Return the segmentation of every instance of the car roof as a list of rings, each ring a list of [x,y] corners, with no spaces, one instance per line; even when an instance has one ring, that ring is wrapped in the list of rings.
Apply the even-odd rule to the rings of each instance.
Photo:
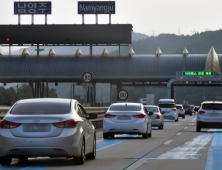
[[[114,103],[111,105],[143,105],[140,103],[131,103],[125,102],[127,103]]]
[[[33,99],[29,99],[19,100],[18,102],[19,104],[24,103],[44,103],[48,102],[61,103],[70,103],[71,101],[71,99],[56,98],[35,98]],[[74,101],[76,101],[75,99]]]
[[[222,104],[222,101],[205,101],[203,102],[202,103],[202,104],[209,103],[218,103]]]
[[[184,106],[181,104],[176,104],[176,106]]]

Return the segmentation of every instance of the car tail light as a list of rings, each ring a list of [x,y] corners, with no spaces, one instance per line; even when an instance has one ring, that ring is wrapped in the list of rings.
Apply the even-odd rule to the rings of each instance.
[[[190,110],[191,110],[191,108],[187,109]]]
[[[107,118],[113,118],[117,115],[112,115],[112,114],[105,113],[104,117]]]
[[[69,120],[62,122],[53,123],[53,125],[57,127],[58,128],[75,128],[79,122],[80,121],[74,120],[76,119],[73,119]]]
[[[176,111],[176,109],[172,109],[172,111]]]
[[[156,119],[160,119],[160,115],[158,113],[155,118]]]
[[[204,114],[205,112],[206,111],[198,110],[199,115],[200,114]]]
[[[0,128],[15,128],[21,125],[20,123],[16,123],[3,120],[1,120],[0,124]]]
[[[181,109],[179,110],[183,110],[185,109]]]
[[[144,114],[139,114],[137,115],[133,115],[133,117],[138,118],[145,118],[146,115]]]

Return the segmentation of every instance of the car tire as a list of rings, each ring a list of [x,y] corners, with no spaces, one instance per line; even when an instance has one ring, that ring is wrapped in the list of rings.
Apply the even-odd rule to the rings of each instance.
[[[148,139],[148,129],[147,127],[146,133],[142,134],[142,138],[144,139]]]
[[[152,137],[152,128],[149,134],[148,132],[148,137]]]
[[[201,128],[198,126],[196,126],[196,132],[201,132]]]
[[[185,119],[185,115],[184,114],[183,119]]]
[[[2,157],[0,161],[1,165],[10,165],[12,160],[12,158],[10,157],[3,157],[3,159]]]
[[[96,157],[96,135],[94,136],[93,145],[93,152],[87,155],[86,154],[86,159],[90,160],[94,160]]]
[[[162,129],[164,129],[164,123],[162,123]]]
[[[113,138],[114,140],[115,134],[109,134],[109,136],[112,140]]]
[[[74,164],[81,165],[83,165],[85,161],[85,145],[83,140],[81,148],[81,153],[80,157],[73,157],[73,160]]]
[[[103,137],[104,139],[108,139],[109,138],[109,134],[107,133],[103,133]]]
[[[192,113],[189,115],[192,116]]]
[[[28,159],[28,157],[26,156],[20,156],[18,157],[19,161],[27,161]]]
[[[163,129],[163,124],[162,122],[160,126],[158,126],[158,129]]]
[[[176,118],[175,122],[178,122],[178,118],[179,120],[178,116],[177,119]]]

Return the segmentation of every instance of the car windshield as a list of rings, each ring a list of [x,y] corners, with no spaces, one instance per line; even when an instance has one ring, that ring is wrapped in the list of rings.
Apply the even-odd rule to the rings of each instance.
[[[141,110],[141,106],[139,105],[112,105],[109,110],[112,111],[140,111]]]
[[[158,111],[157,107],[146,107],[147,111],[150,112],[158,112]]]
[[[159,107],[162,108],[174,108],[176,106],[173,104],[159,104]]]
[[[203,104],[202,107],[202,109],[207,110],[222,110],[222,104]]]
[[[37,102],[39,103],[19,103],[14,106],[10,113],[10,114],[17,115],[34,115],[51,114],[65,114],[70,113],[70,103],[57,103],[51,102],[43,103]]]

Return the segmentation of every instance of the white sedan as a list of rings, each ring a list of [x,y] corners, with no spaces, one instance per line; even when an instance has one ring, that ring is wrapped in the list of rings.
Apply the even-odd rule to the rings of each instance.
[[[113,103],[109,108],[107,112],[104,117],[105,117],[103,121],[103,135],[104,139],[113,138],[115,134],[137,134],[141,135],[145,139],[152,136],[152,122],[149,116],[147,111],[143,105],[144,104],[136,103]]]

